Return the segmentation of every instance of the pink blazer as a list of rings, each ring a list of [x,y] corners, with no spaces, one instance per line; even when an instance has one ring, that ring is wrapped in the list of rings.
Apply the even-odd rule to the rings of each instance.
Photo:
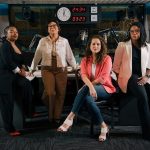
[[[128,92],[127,91],[127,85],[128,81],[132,74],[132,47],[131,40],[130,40],[126,42],[121,42],[119,43],[117,48],[115,52],[115,54],[113,66],[113,71],[117,73],[118,73],[118,82],[119,86],[124,93]],[[147,43],[146,46],[141,47],[141,67],[142,75],[143,77],[146,73],[146,68],[150,69],[150,44]],[[150,83],[150,79],[149,78],[148,83]]]
[[[96,70],[94,80],[98,80],[96,81],[98,82],[103,85],[103,86],[108,93],[114,93],[116,90],[112,83],[110,74],[112,69],[112,62],[111,57],[107,55],[103,60],[101,63],[102,64],[96,64]],[[81,65],[81,77],[83,78],[84,76],[88,77],[88,78],[91,82],[92,74],[92,64],[93,60],[92,55],[88,60],[84,57],[81,62],[80,67]]]

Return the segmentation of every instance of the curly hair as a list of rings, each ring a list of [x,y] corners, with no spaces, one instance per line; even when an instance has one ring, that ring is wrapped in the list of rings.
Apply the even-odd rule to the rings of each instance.
[[[133,22],[130,26],[128,32],[128,36],[126,40],[125,38],[125,42],[130,40],[131,38],[130,31],[131,27],[136,26],[140,29],[140,37],[137,42],[138,42],[138,46],[141,47],[141,46],[145,46],[146,38],[146,32],[144,26],[143,27],[142,23],[138,22]]]
[[[90,48],[90,46],[93,38],[94,39],[99,39],[101,43],[101,49],[96,55],[96,63],[101,63],[101,62],[106,55],[108,51],[107,46],[104,40],[101,36],[97,35],[93,35],[89,40],[87,44],[86,51],[85,52],[85,56],[87,59],[87,61],[89,57],[92,56],[92,52]]]

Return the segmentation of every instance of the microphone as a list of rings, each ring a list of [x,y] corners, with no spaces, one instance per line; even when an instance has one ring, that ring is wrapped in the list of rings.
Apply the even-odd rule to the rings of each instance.
[[[39,34],[35,34],[32,40],[31,41],[31,42],[29,46],[29,49],[31,52],[32,48],[33,48],[37,46],[39,41],[43,36]]]
[[[85,46],[87,41],[88,33],[88,31],[86,30],[81,30],[80,35],[83,47],[84,46]]]
[[[83,31],[81,34],[81,40],[84,41],[85,40],[86,32],[87,31]]]

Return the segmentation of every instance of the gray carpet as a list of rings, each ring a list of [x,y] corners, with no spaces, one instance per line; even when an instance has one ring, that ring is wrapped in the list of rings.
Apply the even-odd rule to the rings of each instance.
[[[47,127],[41,128],[34,128],[22,131],[23,133],[24,134],[18,137],[11,137],[8,135],[2,130],[0,132],[0,150],[149,150],[150,148],[150,142],[142,139],[141,136],[139,128],[131,127],[115,127],[115,129],[111,130],[108,138],[106,142],[101,143],[98,141],[98,137],[99,131],[98,127],[95,127],[94,135],[92,136],[89,135],[89,125],[83,123],[81,124],[77,123],[79,124],[74,125],[71,130],[67,133],[59,133],[55,131],[57,130],[51,129],[49,128],[49,124]]]

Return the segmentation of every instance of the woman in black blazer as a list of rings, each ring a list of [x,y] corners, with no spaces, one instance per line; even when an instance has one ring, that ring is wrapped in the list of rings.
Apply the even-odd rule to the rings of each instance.
[[[13,125],[13,115],[14,95],[16,91],[17,93],[17,89],[21,90],[21,95],[22,93],[24,107],[26,107],[31,106],[32,98],[32,87],[30,81],[26,78],[26,74],[25,67],[23,64],[24,62],[23,53],[20,49],[16,43],[16,41],[18,38],[18,32],[16,28],[17,27],[11,26],[7,26],[4,31],[6,36],[6,40],[3,43],[0,49],[0,98],[0,107],[5,130],[11,135],[14,136],[20,135],[20,132],[15,129]],[[30,115],[29,112],[26,112],[26,115]],[[18,88],[15,87],[17,86]]]

